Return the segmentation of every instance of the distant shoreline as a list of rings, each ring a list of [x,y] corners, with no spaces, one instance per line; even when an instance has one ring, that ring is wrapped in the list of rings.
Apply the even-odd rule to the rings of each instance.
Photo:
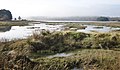
[[[39,21],[37,22],[39,22],[52,23],[65,23],[63,22],[68,23],[72,22],[70,23],[75,22],[77,23],[82,22],[101,22],[99,23],[106,22],[104,23],[111,22],[120,22],[118,21],[55,21],[45,20],[41,21],[43,20]],[[36,19],[36,21],[37,21],[37,20]]]

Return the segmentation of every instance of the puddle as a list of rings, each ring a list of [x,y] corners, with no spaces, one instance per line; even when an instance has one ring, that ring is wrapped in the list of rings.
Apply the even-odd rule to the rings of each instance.
[[[73,55],[72,53],[67,54],[65,53],[58,53],[60,54],[57,54],[53,55],[47,57],[49,58],[60,57],[67,57]]]
[[[79,68],[76,67],[72,69],[70,70],[83,70],[83,68]]]

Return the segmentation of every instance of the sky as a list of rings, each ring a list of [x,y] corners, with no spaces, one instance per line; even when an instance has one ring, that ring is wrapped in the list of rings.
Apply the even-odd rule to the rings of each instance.
[[[19,16],[23,17],[38,16],[44,16],[57,17],[74,16],[120,16],[120,0],[0,0],[0,9],[5,9],[10,10],[13,15],[13,17],[17,17]]]

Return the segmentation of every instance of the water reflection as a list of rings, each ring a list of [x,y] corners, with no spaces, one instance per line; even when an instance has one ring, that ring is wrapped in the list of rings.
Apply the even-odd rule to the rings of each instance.
[[[16,39],[20,39],[27,38],[27,37],[32,35],[34,31],[35,31],[39,30],[37,31],[41,30],[46,29],[44,30],[55,31],[60,31],[61,30],[63,25],[53,25],[39,24],[35,24],[31,26],[12,26],[10,30],[5,32],[0,32],[0,39],[7,39],[11,40]]]
[[[115,30],[119,30],[120,28],[115,28],[103,26],[99,26],[89,25],[85,25],[83,26],[88,26],[84,29],[77,30],[77,32],[82,32],[89,33],[93,31],[100,32],[109,32]]]
[[[9,26],[1,28],[0,27],[0,31],[3,31],[1,32],[0,33],[0,40],[3,39],[10,39],[8,40],[20,39],[27,38],[27,37],[32,35],[34,31],[47,30],[52,31],[50,32],[55,31],[59,31],[64,30],[64,25],[49,25],[42,23],[41,24],[37,23],[38,24],[33,23],[32,25],[28,26],[15,26],[9,27]],[[80,29],[76,31],[78,32],[82,32],[89,33],[93,31],[100,32],[109,32],[115,30],[120,30],[120,28],[114,28],[103,26],[99,26],[89,25],[85,25],[83,26],[88,26],[84,29]]]
[[[0,26],[0,32],[5,32],[10,30],[11,28],[11,26]]]
[[[75,67],[72,69],[70,70],[83,70],[83,68],[79,68]]]
[[[60,53],[53,55],[47,57],[49,58],[60,57],[67,57],[73,55],[73,53],[65,54],[67,53]]]

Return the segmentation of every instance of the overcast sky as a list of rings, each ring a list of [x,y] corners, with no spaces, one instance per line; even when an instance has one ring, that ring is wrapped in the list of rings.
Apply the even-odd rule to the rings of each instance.
[[[120,16],[120,0],[0,0],[0,9],[6,9],[11,11],[14,17],[16,17],[20,15],[21,17],[38,16],[52,16],[50,17],[57,16]]]

